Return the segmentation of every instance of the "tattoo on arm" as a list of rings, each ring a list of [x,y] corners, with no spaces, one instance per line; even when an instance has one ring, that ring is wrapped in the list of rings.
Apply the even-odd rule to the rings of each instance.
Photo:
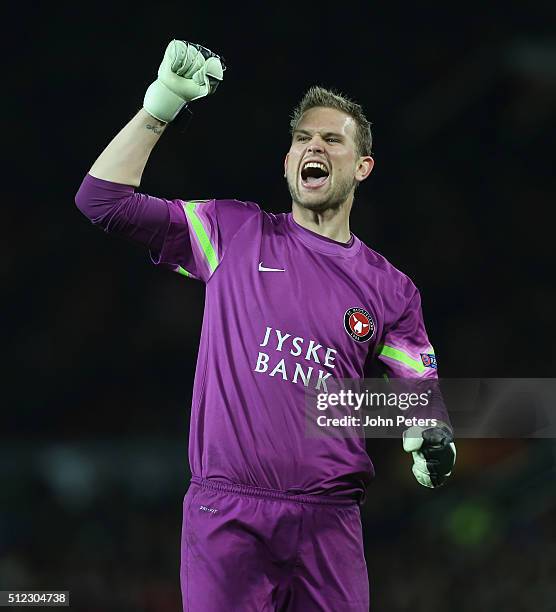
[[[151,130],[156,134],[158,135],[162,133],[161,127],[163,127],[165,123],[161,123],[160,122],[158,126],[153,124],[148,123],[150,124],[146,124],[146,129]]]

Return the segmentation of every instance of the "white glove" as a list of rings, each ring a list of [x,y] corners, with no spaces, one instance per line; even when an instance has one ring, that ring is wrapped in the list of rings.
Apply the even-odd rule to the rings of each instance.
[[[223,61],[220,57],[208,49],[199,45],[180,40],[172,40],[168,45],[158,71],[158,78],[148,88],[145,94],[143,105],[144,109],[152,116],[159,120],[167,123],[173,120],[184,106],[191,101],[208,95],[214,92],[218,85],[222,81],[225,68]]]

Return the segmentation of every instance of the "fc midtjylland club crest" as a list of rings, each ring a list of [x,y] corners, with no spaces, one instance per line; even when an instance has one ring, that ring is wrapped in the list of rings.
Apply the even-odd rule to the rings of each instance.
[[[365,342],[371,339],[375,332],[375,324],[372,317],[368,311],[362,308],[354,307],[347,310],[344,317],[344,326],[347,333],[357,342]]]

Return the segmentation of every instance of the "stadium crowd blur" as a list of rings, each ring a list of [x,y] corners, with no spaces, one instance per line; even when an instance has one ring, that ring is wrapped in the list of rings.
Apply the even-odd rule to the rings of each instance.
[[[203,304],[203,286],[149,265],[148,253],[98,232],[76,209],[73,199],[82,179],[101,149],[138,109],[169,39],[181,36],[219,50],[229,62],[225,81],[215,96],[193,106],[194,118],[169,127],[148,163],[140,191],[171,198],[233,197],[255,201],[270,212],[287,211],[290,201],[280,166],[289,145],[287,116],[306,88],[314,83],[338,88],[362,103],[373,123],[376,170],[357,193],[351,230],[412,278],[422,293],[425,319],[443,377],[554,377],[556,359],[553,214],[555,198],[556,46],[553,5],[539,3],[493,2],[479,14],[453,6],[404,6],[401,21],[393,8],[362,5],[365,19],[353,15],[342,30],[333,11],[316,17],[307,5],[294,14],[277,5],[245,3],[212,19],[208,8],[182,9],[184,20],[154,21],[150,9],[134,7],[132,16],[119,5],[86,10],[65,2],[36,10],[26,27],[34,49],[41,49],[41,61],[35,64],[28,48],[18,61],[33,65],[42,95],[40,107],[20,75],[24,96],[8,102],[10,117],[22,117],[12,159],[30,157],[15,190],[7,199],[3,285],[8,288],[5,338],[8,345],[0,447],[0,589],[70,589],[73,609],[85,612],[109,610],[159,612],[180,610],[179,567],[181,500],[188,484],[187,447],[189,408]],[[459,440],[457,469],[449,486],[434,492],[418,487],[398,440],[372,440],[368,445],[378,473],[363,510],[373,610],[422,610],[542,612],[556,609],[556,447],[552,439]]]

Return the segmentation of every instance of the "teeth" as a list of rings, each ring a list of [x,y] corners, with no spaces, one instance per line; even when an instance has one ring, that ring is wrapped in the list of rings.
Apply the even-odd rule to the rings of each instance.
[[[310,168],[312,168],[311,167],[320,169],[328,173],[328,171],[325,165],[319,162],[306,162],[308,163],[304,164],[303,169]]]

